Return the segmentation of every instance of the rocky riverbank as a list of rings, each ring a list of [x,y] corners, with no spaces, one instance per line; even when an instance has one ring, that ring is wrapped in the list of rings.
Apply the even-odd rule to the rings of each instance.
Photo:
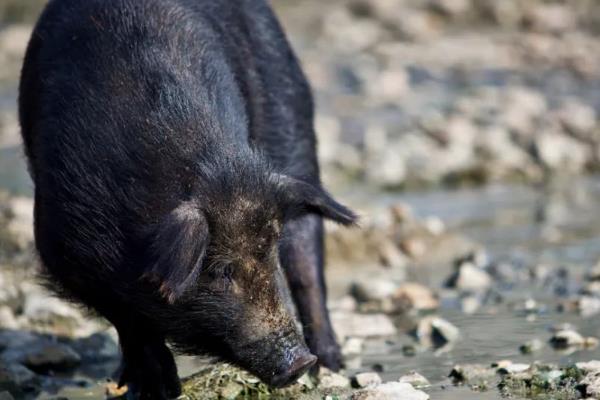
[[[526,258],[502,259],[478,239],[466,237],[461,226],[434,216],[424,217],[407,203],[396,201],[392,205],[362,210],[363,229],[343,230],[328,226],[330,302],[333,323],[345,357],[346,368],[339,375],[323,370],[318,377],[304,377],[299,383],[283,391],[270,389],[246,372],[208,360],[179,359],[186,399],[250,398],[361,399],[415,398],[469,399],[463,387],[476,398],[483,391],[494,399],[507,394],[521,398],[554,398],[577,399],[595,395],[597,372],[580,363],[600,358],[597,327],[593,317],[600,313],[599,268],[593,265],[542,264]],[[0,195],[0,280],[0,394],[17,398],[69,398],[117,396],[123,394],[110,379],[119,362],[117,338],[107,324],[46,293],[33,278],[38,263],[32,253],[31,198]],[[575,221],[578,213],[566,210]],[[586,232],[583,237],[594,237],[594,232]],[[501,340],[495,336],[496,330],[504,335]],[[505,225],[510,219],[503,210]],[[548,244],[560,247],[561,240]]]
[[[600,17],[599,5],[592,1],[544,1],[398,0],[354,0],[329,2],[299,1],[277,5],[317,94],[317,127],[321,141],[321,157],[326,166],[326,175],[331,181],[356,179],[386,188],[412,187],[442,183],[451,185],[506,180],[538,181],[557,173],[574,174],[597,169],[599,130],[597,116],[599,107],[600,67],[597,21]]]
[[[363,182],[387,189],[428,186],[435,184],[458,185],[507,180],[538,182],[557,174],[579,174],[597,170],[600,164],[600,127],[597,120],[600,107],[600,41],[596,22],[600,19],[600,5],[590,0],[532,1],[416,0],[335,0],[324,3],[314,0],[274,2],[313,86],[317,102],[316,128],[320,139],[320,154],[326,182],[332,184]],[[0,84],[0,148],[15,146],[19,143],[16,119],[16,85],[22,56],[40,0],[8,0],[0,9]]]

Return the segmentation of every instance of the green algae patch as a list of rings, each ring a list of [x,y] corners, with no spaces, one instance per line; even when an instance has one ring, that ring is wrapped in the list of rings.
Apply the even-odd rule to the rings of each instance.
[[[205,368],[182,381],[183,394],[179,399],[184,400],[220,400],[261,399],[296,399],[305,400],[322,399],[328,395],[335,399],[346,398],[340,392],[345,391],[341,389],[336,393],[331,393],[331,390],[321,390],[317,388],[315,380],[307,375],[300,378],[298,382],[286,388],[278,389],[270,387],[248,372],[228,364],[217,364],[217,365]]]
[[[582,394],[579,388],[579,383],[584,376],[583,372],[575,366],[559,369],[548,366],[535,366],[532,370],[525,373],[504,376],[501,380],[498,385],[501,394],[505,397],[517,397],[538,400],[576,400],[582,398]]]

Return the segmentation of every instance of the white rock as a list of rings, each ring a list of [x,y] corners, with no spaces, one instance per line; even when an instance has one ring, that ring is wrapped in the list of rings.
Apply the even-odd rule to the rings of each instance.
[[[370,386],[375,386],[381,384],[382,382],[380,375],[375,372],[362,372],[364,373],[359,373],[354,376],[354,380],[359,388],[364,388]]]
[[[356,299],[350,295],[346,295],[336,300],[330,300],[328,303],[328,308],[333,311],[333,310],[337,311],[346,312],[354,312],[357,308],[357,304]]]
[[[341,350],[343,355],[347,357],[350,356],[355,356],[361,354],[363,347],[364,339],[356,337],[349,337],[342,346]]]
[[[558,349],[562,349],[575,346],[584,346],[585,342],[585,338],[577,332],[573,330],[566,329],[564,330],[560,330],[554,333],[554,334],[550,340],[551,345]]]
[[[571,7],[560,4],[545,4],[537,4],[529,11],[525,17],[525,21],[528,27],[533,31],[543,33],[560,33],[574,29],[577,25],[577,19]]]
[[[396,309],[401,310],[433,310],[439,308],[439,301],[432,291],[427,287],[417,283],[408,282],[401,285],[396,291],[393,297],[393,301]]]
[[[366,337],[391,336],[396,334],[397,330],[389,317],[383,314],[361,314],[341,312],[332,312],[331,317],[334,330],[340,341],[347,337]]]
[[[11,308],[7,306],[3,305],[4,306],[0,306],[0,328],[5,329],[11,330],[15,330],[19,328],[19,325]]]
[[[409,261],[408,257],[406,256],[392,240],[383,240],[379,245],[377,249],[379,260],[383,266],[391,268],[398,270],[406,267]]]
[[[600,373],[590,373],[584,377],[579,383],[581,387],[585,388],[585,394],[594,398],[600,397]]]
[[[441,347],[458,340],[460,332],[458,328],[451,323],[437,316],[430,316],[422,319],[418,324],[416,331],[417,338],[422,345],[428,347]]]
[[[450,17],[455,17],[459,15],[467,12],[472,5],[470,0],[430,0],[430,6],[432,9]]]
[[[491,17],[494,22],[501,26],[505,27],[514,28],[521,22],[522,16],[521,2],[517,1],[510,1],[502,0],[504,1],[492,0],[478,0],[475,4],[481,7],[487,15]]]
[[[409,40],[422,41],[430,40],[436,38],[441,32],[439,25],[428,13],[417,10],[404,9],[401,15],[397,16],[397,20],[388,22],[395,23],[397,29],[403,37]]]
[[[488,273],[482,269],[477,267],[472,262],[463,262],[458,266],[456,272],[448,279],[448,286],[462,291],[471,292],[479,292],[484,291],[490,288],[492,283],[492,279]]]
[[[529,115],[534,117],[543,115],[547,110],[547,102],[545,96],[539,91],[523,86],[514,86],[502,91],[501,98],[501,102],[506,106],[515,109],[520,109],[524,111]]]
[[[402,154],[397,146],[392,144],[377,154],[368,157],[366,168],[367,179],[371,182],[384,187],[396,187],[401,185],[405,181],[407,172],[404,157],[403,159]]]
[[[67,303],[55,297],[40,292],[35,293],[30,293],[25,299],[23,308],[23,312],[28,318],[36,320],[49,320],[57,317],[78,319],[82,316],[78,310]]]
[[[534,140],[535,151],[539,159],[544,165],[550,169],[574,173],[580,172],[582,170],[590,156],[590,151],[581,143],[570,137],[555,131],[550,127],[550,131],[544,132],[536,137]]]
[[[390,279],[363,279],[353,283],[351,287],[351,292],[358,301],[381,300],[392,296],[396,292],[398,285]]]
[[[7,229],[16,239],[22,249],[23,249],[28,245],[33,242],[33,199],[26,197],[15,197],[10,199],[11,210],[13,217],[9,222]]]
[[[481,301],[478,296],[470,295],[466,295],[468,296],[461,297],[460,301],[461,309],[465,314],[473,314],[479,310],[481,306]]]
[[[350,380],[344,376],[340,374],[331,371],[325,368],[321,367],[319,373],[319,387],[324,389],[331,388],[345,388],[350,387]]]
[[[592,106],[585,104],[578,100],[570,99],[564,103],[557,113],[559,121],[567,131],[576,137],[587,140],[590,139],[594,139],[595,133],[594,129],[597,123],[596,112]]]
[[[339,7],[335,9],[331,12],[326,14],[324,23],[323,23],[325,38],[331,40],[333,45],[344,51],[358,52],[379,42],[383,33],[381,27],[376,21],[369,19],[358,19],[351,15],[347,9]]]
[[[444,233],[446,229],[445,225],[441,218],[434,216],[429,216],[424,219],[423,223],[428,232],[435,236],[438,236]]]
[[[422,391],[416,389],[408,383],[392,382],[389,382],[370,388],[363,389],[356,392],[351,396],[351,400],[429,400],[429,395]]]
[[[318,136],[319,146],[318,145],[319,158],[323,163],[328,163],[335,159],[338,152],[338,146],[340,141],[341,125],[338,118],[328,115],[317,113],[315,117],[315,130]]]
[[[370,81],[367,87],[368,94],[375,103],[388,102],[397,103],[410,92],[410,79],[408,74],[402,67],[397,67],[395,68],[388,68],[377,74],[374,80]]]
[[[576,363],[577,368],[581,369],[582,370],[586,373],[600,373],[600,361],[596,360],[592,360],[587,362],[582,362]]]
[[[513,170],[520,169],[529,162],[530,156],[514,142],[512,140],[509,133],[505,128],[497,126],[493,126],[483,130],[476,140],[476,149],[483,159],[494,163],[494,166],[504,167]]]
[[[600,299],[595,297],[589,296],[580,296],[576,301],[576,305],[577,309],[582,316],[587,317],[595,315],[600,313]]]
[[[517,374],[523,372],[524,372],[530,369],[530,365],[529,364],[519,363],[514,363],[510,362],[505,365],[497,369],[500,373],[509,374]]]
[[[425,387],[429,386],[430,384],[429,380],[425,377],[417,372],[414,371],[406,375],[401,376],[399,380],[399,382],[404,383],[408,383],[412,385],[412,386],[416,388]]]

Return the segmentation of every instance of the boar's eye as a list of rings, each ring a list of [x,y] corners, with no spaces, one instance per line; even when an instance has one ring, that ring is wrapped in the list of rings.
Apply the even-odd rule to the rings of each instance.
[[[219,265],[214,267],[209,270],[209,275],[212,280],[217,280],[224,281],[228,283],[232,282],[233,278],[233,266],[230,264]]]

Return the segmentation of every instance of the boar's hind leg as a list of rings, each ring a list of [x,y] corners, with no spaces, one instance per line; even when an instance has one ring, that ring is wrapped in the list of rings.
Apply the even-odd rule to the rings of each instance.
[[[307,215],[286,224],[283,242],[280,249],[281,262],[287,276],[288,283],[293,296],[304,331],[306,342],[310,349],[319,359],[319,363],[336,372],[341,367],[342,361],[339,347],[336,342],[326,306],[326,289],[324,277],[323,238],[323,223],[320,216],[312,215]]]
[[[160,400],[177,398],[181,393],[181,388],[174,359],[162,336],[156,333],[139,319],[132,318],[115,323],[118,333],[123,356],[122,364],[120,370],[119,385],[128,385],[128,395],[137,399],[156,399]]]

